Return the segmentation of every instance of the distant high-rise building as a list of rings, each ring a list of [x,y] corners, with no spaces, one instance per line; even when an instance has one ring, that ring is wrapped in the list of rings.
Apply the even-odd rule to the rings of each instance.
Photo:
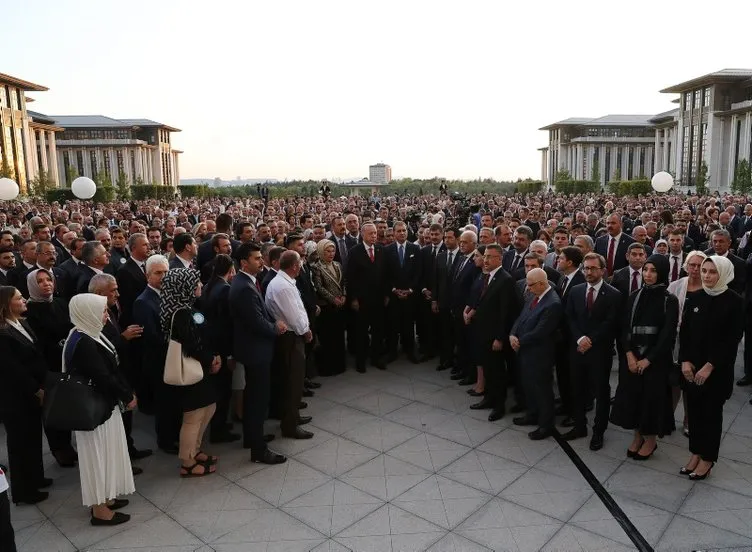
[[[392,179],[392,171],[391,166],[383,163],[377,163],[377,164],[369,166],[369,179],[372,183],[379,184],[388,184]]]

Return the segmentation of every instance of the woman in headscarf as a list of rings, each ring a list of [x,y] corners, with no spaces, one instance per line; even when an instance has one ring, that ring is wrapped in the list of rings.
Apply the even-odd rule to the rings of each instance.
[[[321,310],[320,314],[317,320],[319,347],[316,351],[316,359],[318,374],[322,376],[331,376],[345,372],[346,366],[345,331],[346,315],[344,307],[346,302],[343,272],[340,262],[334,261],[336,250],[335,244],[331,240],[325,239],[318,242],[316,247],[318,260],[311,264],[314,285],[317,296],[317,303]]]
[[[209,379],[210,374],[215,374],[221,367],[221,357],[210,350],[211,341],[207,335],[208,329],[204,315],[192,307],[202,291],[199,271],[191,268],[171,269],[163,278],[161,286],[160,320],[164,336],[181,343],[183,355],[196,359],[200,362],[204,371],[204,377],[198,382],[192,385],[178,387],[183,414],[183,418],[179,440],[179,457],[182,463],[180,473],[181,477],[201,477],[215,472],[218,457],[208,455],[201,450],[204,434],[216,409],[216,395],[214,382]]]
[[[73,296],[69,305],[70,317],[74,327],[63,346],[63,371],[90,378],[97,392],[106,398],[112,407],[111,415],[92,431],[76,431],[82,497],[84,505],[91,508],[91,525],[118,525],[128,521],[130,516],[116,510],[127,506],[128,501],[116,497],[135,492],[132,470],[121,412],[126,409],[132,410],[136,407],[137,401],[132,389],[118,367],[119,359],[113,344],[101,333],[108,317],[107,297],[86,293]]]
[[[727,258],[714,255],[704,260],[701,266],[702,291],[686,299],[682,320],[679,355],[687,404],[690,459],[679,472],[693,480],[702,480],[708,476],[718,456],[722,432],[723,406],[732,393],[735,362],[738,344],[744,329],[743,301],[737,293],[727,287],[734,278],[734,266]]]
[[[678,320],[678,299],[668,291],[669,260],[665,255],[653,254],[647,260],[642,268],[643,286],[640,290],[630,295],[626,305],[621,340],[628,366],[622,368],[619,374],[619,382],[611,415],[612,423],[635,432],[633,440],[627,451],[627,456],[636,460],[647,460],[657,449],[656,437],[671,433],[673,426],[669,380],[669,373],[673,365],[672,349],[674,345]]]
[[[38,339],[38,343],[45,358],[49,371],[57,373],[62,372],[62,346],[72,327],[69,314],[68,306],[65,300],[59,297],[54,297],[55,283],[48,271],[44,269],[38,269],[30,272],[26,278],[29,297],[27,304],[26,320],[34,331]],[[45,432],[51,453],[61,467],[74,467],[77,460],[77,454],[71,443],[71,432],[50,429],[45,427]]]
[[[703,287],[700,275],[700,267],[707,256],[702,251],[692,251],[686,256],[683,268],[688,275],[669,284],[667,291],[677,297],[679,308],[679,314],[677,334],[673,354],[674,366],[670,374],[670,381],[672,389],[672,411],[675,412],[681,395],[681,369],[678,361],[679,349],[679,335],[684,307],[686,300],[702,292]],[[684,394],[684,410],[683,431],[685,436],[689,435],[688,429],[686,395]]]

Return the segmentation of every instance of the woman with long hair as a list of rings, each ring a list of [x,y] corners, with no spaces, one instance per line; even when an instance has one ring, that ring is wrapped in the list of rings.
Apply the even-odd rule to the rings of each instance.
[[[11,477],[10,487],[13,503],[35,504],[48,498],[48,493],[38,490],[51,485],[52,479],[45,479],[42,457],[42,405],[44,398],[44,385],[47,368],[39,341],[29,324],[23,318],[27,310],[26,302],[20,292],[12,286],[1,286],[0,291],[0,376],[0,410],[6,430],[6,440]]]
[[[311,264],[314,285],[317,296],[317,303],[321,310],[317,320],[319,347],[316,351],[316,358],[318,374],[322,376],[338,375],[346,370],[345,330],[346,316],[346,298],[344,280],[344,273],[340,263],[334,260],[336,249],[335,245],[331,240],[325,239],[317,243],[316,248],[318,260]]]
[[[62,372],[62,345],[72,328],[68,306],[65,300],[59,297],[54,297],[55,283],[48,271],[44,269],[37,269],[32,271],[27,275],[26,280],[29,297],[27,303],[26,320],[34,331],[38,339],[40,347],[49,371],[57,373]],[[70,431],[62,431],[45,428],[45,432],[51,453],[61,467],[74,467],[77,460],[77,454],[71,443],[72,435]]]
[[[470,326],[473,317],[475,313],[475,306],[479,300],[482,293],[483,285],[483,280],[480,276],[482,272],[483,268],[485,249],[485,245],[479,245],[473,254],[473,262],[478,271],[478,276],[473,283],[470,294],[468,304],[464,309],[463,314],[463,319],[466,326]],[[485,381],[483,368],[480,364],[480,359],[479,357],[472,360],[476,363],[477,377],[475,385],[466,392],[470,395],[476,397],[485,395]],[[469,347],[470,352],[478,352],[477,347]]]
[[[213,353],[211,349],[211,342],[207,336],[207,328],[205,316],[193,307],[202,290],[199,271],[191,268],[171,269],[164,277],[161,284],[160,321],[163,333],[168,340],[172,339],[181,344],[183,355],[196,359],[201,363],[205,376],[198,382],[192,385],[177,387],[183,412],[183,418],[179,439],[179,457],[181,461],[180,476],[185,478],[205,476],[215,472],[218,457],[208,455],[201,450],[204,434],[216,409],[215,398],[216,394],[213,382],[209,378],[210,374],[215,374],[221,367],[220,356]]]
[[[727,286],[734,278],[734,266],[727,258],[714,255],[705,259],[701,266],[702,291],[687,298],[680,333],[680,345],[679,356],[687,405],[690,459],[680,471],[681,475],[688,475],[691,480],[706,479],[718,458],[722,432],[723,406],[732,394],[735,362],[738,344],[744,330],[744,304],[741,297]]]
[[[633,440],[627,451],[627,456],[636,460],[647,460],[657,449],[657,437],[669,434],[674,426],[669,381],[669,374],[673,366],[672,350],[674,345],[678,321],[678,299],[668,292],[669,260],[664,255],[654,254],[649,257],[642,268],[643,287],[629,296],[626,306],[621,339],[627,362],[619,374],[619,381],[611,416],[612,423],[634,432]]]

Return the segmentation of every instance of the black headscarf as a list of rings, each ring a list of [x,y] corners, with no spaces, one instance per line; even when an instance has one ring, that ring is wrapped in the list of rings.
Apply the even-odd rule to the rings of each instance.
[[[659,254],[653,254],[646,260],[645,265],[652,264],[656,269],[658,277],[656,284],[650,285],[644,284],[644,287],[651,289],[663,286],[667,288],[669,281],[670,264],[667,256]]]
[[[195,291],[200,281],[200,275],[199,271],[192,268],[179,268],[169,270],[162,280],[160,299],[160,318],[163,334],[169,338],[173,313],[180,309],[192,307],[196,300]]]

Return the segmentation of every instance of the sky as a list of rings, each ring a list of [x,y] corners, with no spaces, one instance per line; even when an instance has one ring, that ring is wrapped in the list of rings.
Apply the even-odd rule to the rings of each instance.
[[[748,35],[733,23],[750,19],[752,2],[720,0],[708,3],[691,0],[570,1],[378,0],[234,1],[154,0],[31,0],[3,3],[0,72],[49,87],[50,91],[27,94],[36,100],[29,108],[47,114],[100,114],[117,118],[149,118],[183,130],[173,136],[174,147],[182,150],[181,178],[222,178],[331,179],[367,176],[370,163],[390,163],[395,177],[494,178],[504,180],[540,176],[540,147],[547,145],[547,134],[538,128],[569,117],[595,117],[619,113],[651,114],[673,109],[672,96],[658,90],[724,68],[752,68]]]

